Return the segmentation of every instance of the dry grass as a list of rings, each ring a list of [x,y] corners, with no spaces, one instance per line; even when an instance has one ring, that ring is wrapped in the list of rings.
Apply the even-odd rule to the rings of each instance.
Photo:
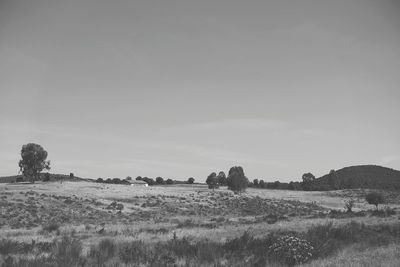
[[[378,267],[376,266],[385,267],[396,267],[400,266],[400,244],[392,244],[382,247],[372,248],[361,251],[358,250],[357,246],[354,246],[341,251],[335,255],[331,257],[323,259],[316,260],[301,266],[308,267],[331,267],[335,266],[348,267]]]
[[[332,222],[334,226],[346,225],[351,221],[369,226],[398,223],[399,219],[397,215],[385,217],[356,217],[345,214],[331,218],[327,215],[330,209],[344,210],[343,198],[352,197],[356,200],[356,206],[354,210],[369,209],[369,205],[364,202],[361,191],[351,190],[328,192],[304,192],[280,190],[267,190],[250,188],[247,192],[241,195],[236,195],[222,187],[214,192],[201,185],[186,185],[145,187],[84,182],[45,183],[39,182],[35,184],[0,184],[0,236],[13,240],[26,243],[37,242],[50,242],[61,239],[63,235],[73,235],[82,242],[83,254],[106,238],[118,243],[141,241],[147,245],[171,240],[174,236],[178,238],[186,238],[192,242],[199,242],[203,240],[220,244],[241,236],[246,232],[258,238],[265,238],[272,232],[304,232],[316,225]],[[342,253],[332,258],[320,261],[323,266],[335,266]],[[392,251],[390,245],[387,250],[372,249],[370,254],[377,253],[376,258]],[[400,200],[392,195],[388,206],[395,208],[399,207]],[[361,264],[363,255],[368,258],[368,253],[353,250],[349,250],[359,254]],[[124,208],[120,210],[116,208],[121,203]],[[329,265],[331,259],[333,264]]]

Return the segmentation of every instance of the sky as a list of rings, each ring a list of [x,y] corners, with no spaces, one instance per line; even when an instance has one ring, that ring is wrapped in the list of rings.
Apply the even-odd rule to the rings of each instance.
[[[303,173],[311,172],[318,178],[331,170],[353,165],[373,164],[400,169],[400,2],[394,0],[280,1],[190,0],[131,0],[68,0],[0,0],[0,176],[17,174],[22,144],[39,143],[47,150],[53,172],[92,178],[149,176],[185,180],[190,177],[203,182],[211,172],[228,171],[231,166],[242,166],[249,179],[262,179],[266,181],[300,181]]]

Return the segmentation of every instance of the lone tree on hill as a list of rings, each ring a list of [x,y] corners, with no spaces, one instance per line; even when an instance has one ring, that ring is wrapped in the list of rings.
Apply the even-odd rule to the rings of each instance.
[[[43,147],[37,144],[33,143],[29,143],[22,146],[21,153],[21,158],[22,158],[19,162],[20,171],[22,172],[23,176],[29,179],[33,183],[40,178],[40,172],[45,169],[46,170],[50,170],[50,161],[46,161],[48,155],[47,151],[43,149]]]
[[[206,182],[208,185],[209,189],[213,189],[213,192],[215,188],[218,188],[218,181],[217,176],[215,172],[212,173],[207,177]]]
[[[382,194],[378,192],[371,192],[367,194],[365,198],[368,203],[368,204],[375,205],[377,210],[378,210],[378,206],[379,204],[383,204],[385,202]]]
[[[193,177],[188,178],[188,182],[187,180],[188,184],[193,184],[195,180]]]
[[[242,167],[238,166],[237,166],[230,168],[227,180],[228,189],[232,190],[235,193],[240,193],[246,190],[247,187],[249,182],[248,178],[245,175]]]
[[[157,176],[156,181],[158,184],[163,184],[164,183],[164,179],[162,177],[158,177]]]

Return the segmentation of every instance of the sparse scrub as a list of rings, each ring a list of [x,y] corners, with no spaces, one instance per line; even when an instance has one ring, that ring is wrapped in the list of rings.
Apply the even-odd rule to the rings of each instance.
[[[344,206],[346,210],[346,212],[351,213],[355,203],[355,200],[351,198],[349,198],[344,201]]]

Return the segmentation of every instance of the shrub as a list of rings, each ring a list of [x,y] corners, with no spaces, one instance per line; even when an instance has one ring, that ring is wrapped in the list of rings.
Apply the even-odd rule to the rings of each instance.
[[[170,185],[175,183],[174,182],[172,179],[167,179],[166,182],[166,184]]]
[[[49,222],[49,223],[42,226],[42,230],[47,232],[51,232],[59,230],[60,224],[59,224],[56,222]]]
[[[95,181],[98,183],[104,183],[104,180],[101,178],[99,178]]]
[[[352,211],[353,205],[354,207],[355,200],[351,198],[348,199],[344,201],[344,206],[347,212],[351,213]]]
[[[375,205],[376,207],[376,209],[378,209],[378,205],[384,203],[384,198],[382,194],[378,192],[371,192],[367,194],[365,198],[368,203],[368,204]]]
[[[306,240],[294,236],[286,235],[277,239],[275,243],[268,247],[268,254],[274,258],[278,262],[292,266],[296,264],[300,264],[306,262],[312,258],[314,249],[312,245]]]
[[[189,177],[191,178],[188,178],[188,184],[193,184],[195,180],[193,177]]]

